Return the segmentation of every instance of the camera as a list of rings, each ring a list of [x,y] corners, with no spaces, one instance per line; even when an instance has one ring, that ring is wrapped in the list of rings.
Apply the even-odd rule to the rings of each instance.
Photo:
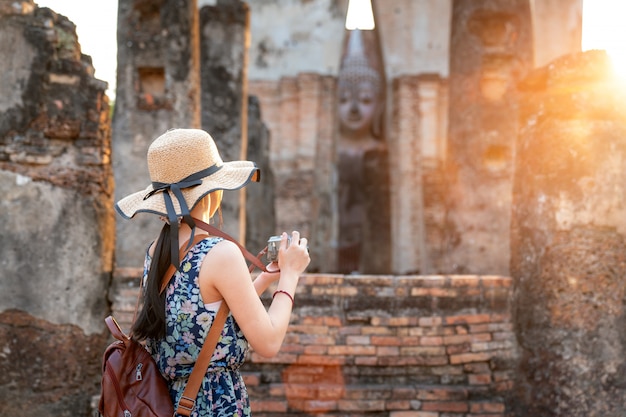
[[[278,262],[278,253],[281,241],[281,236],[272,236],[268,239],[267,246],[267,258],[268,262]],[[287,240],[288,246],[291,241],[291,237],[288,237]]]

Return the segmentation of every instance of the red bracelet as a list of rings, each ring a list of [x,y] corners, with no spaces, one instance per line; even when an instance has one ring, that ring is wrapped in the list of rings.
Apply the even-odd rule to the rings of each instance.
[[[273,294],[272,299],[279,293],[280,293],[284,294],[288,296],[292,303],[292,309],[295,304],[294,299],[292,295],[286,291],[282,290],[276,290]]]

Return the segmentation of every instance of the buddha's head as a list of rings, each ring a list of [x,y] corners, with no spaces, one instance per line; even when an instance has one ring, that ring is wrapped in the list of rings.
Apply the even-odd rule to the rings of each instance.
[[[381,75],[370,63],[365,53],[360,31],[354,29],[350,34],[346,53],[342,61],[338,79],[338,111],[342,132],[355,137],[363,137],[367,135],[379,136],[375,133],[380,122],[377,118],[381,117],[383,84]]]

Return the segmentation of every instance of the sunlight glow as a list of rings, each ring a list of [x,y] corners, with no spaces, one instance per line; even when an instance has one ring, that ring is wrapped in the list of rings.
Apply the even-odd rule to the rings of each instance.
[[[626,77],[626,24],[624,24],[624,16],[626,16],[626,2],[613,0],[583,0],[582,45],[582,51],[594,49],[605,50],[612,62],[615,72],[621,77]]]
[[[373,30],[375,26],[373,13],[372,9],[371,0],[349,0],[348,8],[345,25],[346,29],[351,30],[357,29],[364,30]]]

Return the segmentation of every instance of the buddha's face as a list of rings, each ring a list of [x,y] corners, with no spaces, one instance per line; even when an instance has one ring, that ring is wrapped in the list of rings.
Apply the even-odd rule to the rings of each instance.
[[[339,86],[339,99],[338,108],[339,116],[342,127],[351,133],[359,135],[367,134],[370,130],[379,103],[378,94],[376,87],[371,81],[365,80],[351,82],[347,82]]]

